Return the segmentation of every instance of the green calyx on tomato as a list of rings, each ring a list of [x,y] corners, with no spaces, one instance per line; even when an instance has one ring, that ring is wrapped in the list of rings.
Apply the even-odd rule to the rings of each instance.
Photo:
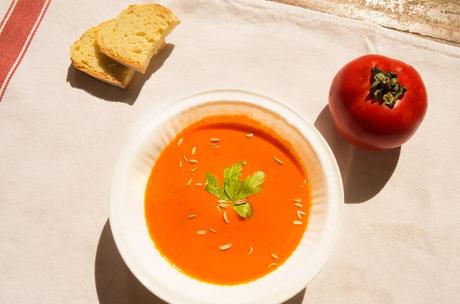
[[[379,102],[381,105],[385,105],[392,109],[395,105],[398,99],[402,98],[403,94],[408,90],[400,84],[397,78],[397,74],[392,72],[384,72],[377,67],[373,67],[371,71],[372,71],[372,77],[370,91],[372,99]]]

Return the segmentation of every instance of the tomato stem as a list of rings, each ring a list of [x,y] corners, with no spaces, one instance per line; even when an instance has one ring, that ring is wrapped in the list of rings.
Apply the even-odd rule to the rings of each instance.
[[[388,106],[390,108],[394,107],[398,99],[402,98],[403,94],[408,90],[400,84],[397,78],[397,74],[392,72],[384,72],[377,67],[373,67],[371,71],[372,73],[372,77],[370,91],[372,99],[377,101],[381,104]]]

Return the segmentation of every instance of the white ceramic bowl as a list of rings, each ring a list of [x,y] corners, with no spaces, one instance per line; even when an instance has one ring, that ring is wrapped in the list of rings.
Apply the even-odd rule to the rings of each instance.
[[[326,142],[317,130],[292,109],[274,100],[257,94],[234,90],[217,90],[198,94],[184,98],[150,117],[134,134],[121,155],[113,177],[110,196],[110,224],[118,250],[131,271],[145,287],[158,296],[171,303],[197,304],[238,303],[280,303],[292,297],[306,286],[319,271],[332,250],[338,231],[343,200],[343,190],[339,171],[334,156]],[[182,273],[170,265],[161,255],[150,238],[144,215],[144,193],[151,170],[160,151],[174,138],[176,134],[192,123],[207,116],[236,113],[244,114],[267,125],[292,144],[299,158],[306,166],[312,190],[312,203],[308,226],[299,245],[289,259],[274,271],[259,279],[245,284],[224,286],[201,282]]]

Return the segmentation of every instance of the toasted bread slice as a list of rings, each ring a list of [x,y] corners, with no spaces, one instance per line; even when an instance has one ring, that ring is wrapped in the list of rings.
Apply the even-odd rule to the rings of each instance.
[[[106,23],[102,23],[101,25],[91,28],[82,35],[79,40],[74,43],[71,48],[71,55],[70,55],[73,66],[77,69],[93,77],[113,85],[123,88],[127,88],[133,77],[135,71],[114,61],[109,57],[100,52],[96,42],[96,34],[100,27]]]
[[[157,4],[143,4],[141,5],[131,5],[126,9],[115,19],[103,24],[100,28],[97,34],[97,43],[101,51],[112,59],[141,73],[145,73],[151,59],[165,44],[165,37],[181,22],[169,9]]]

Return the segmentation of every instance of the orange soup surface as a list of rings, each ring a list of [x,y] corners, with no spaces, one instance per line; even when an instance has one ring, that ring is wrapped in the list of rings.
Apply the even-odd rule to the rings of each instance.
[[[145,193],[145,217],[152,240],[162,255],[179,270],[196,279],[216,284],[238,284],[257,279],[276,269],[291,255],[299,243],[306,228],[310,203],[310,193],[305,170],[297,159],[290,146],[267,127],[244,116],[217,116],[205,119],[186,128],[160,154],[152,170]],[[218,186],[223,188],[224,170],[237,164],[242,167],[241,183],[235,182],[237,190],[242,188],[244,180],[257,172],[265,178],[257,192],[235,202],[225,199],[220,199],[208,191],[207,174],[211,173],[218,180]],[[243,217],[234,210],[235,203],[250,207],[251,213]],[[259,185],[253,184],[252,192]]]

